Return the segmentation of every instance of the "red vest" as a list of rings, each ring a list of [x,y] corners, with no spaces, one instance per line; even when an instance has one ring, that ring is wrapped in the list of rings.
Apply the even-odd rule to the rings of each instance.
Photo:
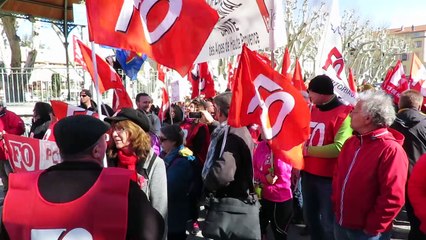
[[[310,138],[308,141],[308,146],[322,146],[330,144],[334,142],[334,139],[342,124],[352,109],[353,108],[349,106],[342,105],[328,111],[322,112],[317,108],[313,107],[311,114],[311,133]],[[333,177],[333,172],[337,162],[337,158],[329,158],[309,157],[305,157],[305,162],[304,171],[316,175],[326,177]]]
[[[210,135],[209,130],[206,124],[200,123],[193,124],[193,123],[186,121],[182,123],[180,127],[184,131],[185,135],[185,146],[191,149],[192,149],[194,139],[200,128],[204,128],[206,134],[205,138],[203,142],[203,146],[200,152],[198,153],[194,153],[199,159],[202,164],[204,164],[210,142]]]
[[[3,217],[3,222],[11,240],[29,239],[33,240],[46,239],[55,239],[67,239],[72,240],[76,239],[111,240],[124,240],[127,232],[127,223],[128,195],[130,176],[130,171],[125,169],[111,168],[104,168],[93,186],[81,197],[73,201],[65,203],[51,203],[42,198],[37,185],[38,179],[42,171],[14,174],[10,174],[9,190],[4,204]]]

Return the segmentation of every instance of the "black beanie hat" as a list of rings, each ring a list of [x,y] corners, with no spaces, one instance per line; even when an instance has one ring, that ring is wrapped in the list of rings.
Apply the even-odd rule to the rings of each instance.
[[[54,134],[56,142],[61,153],[66,154],[75,154],[83,151],[94,145],[108,130],[110,128],[108,124],[94,117],[87,115],[72,115],[74,116],[69,116],[62,119],[57,122],[54,128]]]
[[[109,123],[114,122],[112,121],[117,122],[125,120],[129,120],[141,127],[146,133],[150,132],[151,125],[150,121],[148,117],[144,112],[130,108],[122,108],[122,109],[118,111],[111,117],[107,117],[103,120]]]
[[[319,94],[330,95],[334,94],[334,87],[331,78],[326,75],[319,75],[315,77],[309,82],[309,85],[308,90]]]

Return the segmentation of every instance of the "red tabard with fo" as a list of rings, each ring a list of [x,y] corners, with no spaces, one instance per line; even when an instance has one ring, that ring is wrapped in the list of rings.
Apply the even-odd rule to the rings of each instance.
[[[338,107],[326,112],[320,112],[319,108],[313,107],[311,114],[311,133],[310,138],[308,141],[308,146],[322,146],[330,144],[334,142],[334,138],[339,129],[346,118],[352,109],[351,106],[342,105]],[[325,158],[309,157],[305,157],[305,166],[304,171],[308,172],[312,174],[321,176],[326,177],[332,177],[335,166],[337,162],[337,158]]]
[[[127,223],[128,195],[130,176],[130,171],[125,169],[111,168],[105,168],[102,172],[92,188],[81,197],[73,201],[65,203],[51,203],[42,198],[37,185],[38,179],[42,171],[14,174],[10,175],[9,191],[4,205],[3,220],[4,224],[11,239],[30,239],[34,240],[43,239],[77,239],[116,240],[125,239],[127,228]]]

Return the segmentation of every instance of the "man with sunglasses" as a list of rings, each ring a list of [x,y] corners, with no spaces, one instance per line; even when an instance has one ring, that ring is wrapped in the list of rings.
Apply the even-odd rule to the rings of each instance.
[[[98,112],[97,104],[92,100],[92,95],[89,89],[82,89],[79,96],[80,96],[80,104],[78,107],[94,112]],[[113,109],[109,106],[106,104],[102,103],[101,108],[102,114],[108,116],[112,116],[114,113]]]

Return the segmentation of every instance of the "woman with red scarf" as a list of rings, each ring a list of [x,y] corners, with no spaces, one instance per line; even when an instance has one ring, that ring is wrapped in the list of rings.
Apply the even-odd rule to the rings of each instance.
[[[163,217],[166,223],[167,207],[167,187],[166,170],[164,161],[155,154],[151,147],[151,140],[149,135],[150,125],[150,121],[145,113],[129,108],[123,108],[112,117],[105,118],[105,121],[111,123],[110,141],[107,152],[108,162],[108,166],[125,168],[134,171],[133,180],[139,183],[140,187],[145,193],[153,206]]]

